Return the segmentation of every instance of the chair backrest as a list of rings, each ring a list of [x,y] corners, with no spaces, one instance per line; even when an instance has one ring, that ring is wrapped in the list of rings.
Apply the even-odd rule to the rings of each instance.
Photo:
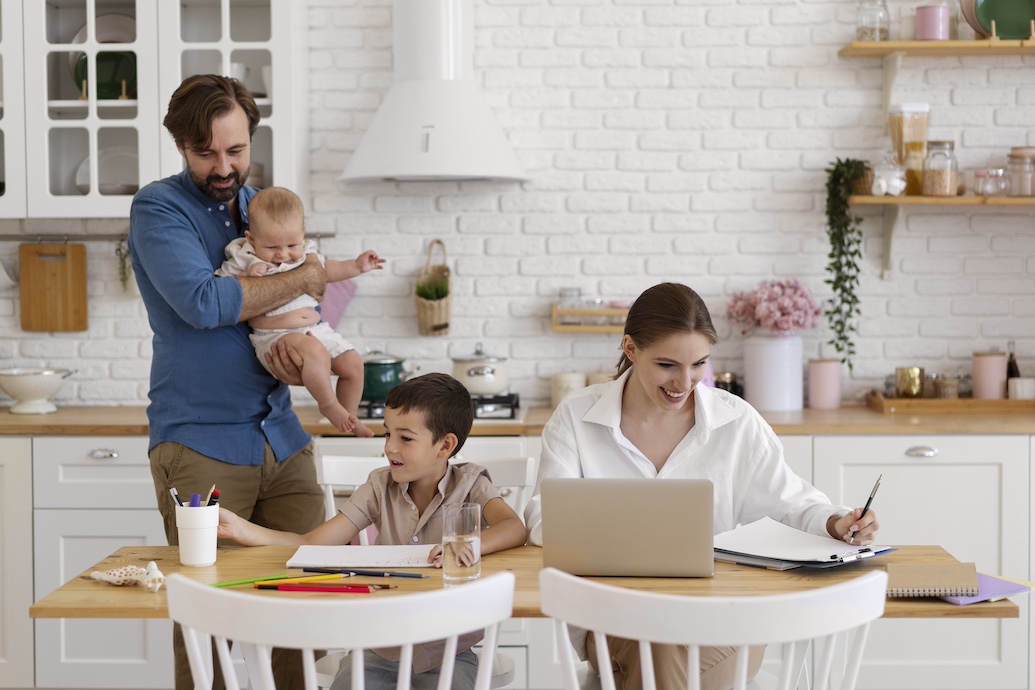
[[[325,455],[321,454],[317,463],[318,482],[324,491],[326,520],[329,520],[337,514],[337,507],[334,496],[335,487],[357,487],[365,483],[371,471],[387,466],[387,461],[385,457],[363,456]],[[365,529],[361,534],[362,543],[367,544]]]
[[[540,572],[541,611],[556,620],[558,647],[566,689],[578,688],[574,655],[567,623],[591,631],[595,638],[600,670],[610,669],[605,636],[610,635],[639,641],[644,689],[655,688],[649,645],[653,642],[688,646],[689,688],[699,689],[699,646],[737,646],[735,690],[743,690],[747,682],[748,646],[783,644],[779,687],[784,690],[795,687],[811,640],[816,640],[816,690],[826,690],[831,679],[835,645],[841,638],[847,658],[839,688],[852,690],[856,682],[869,624],[884,613],[887,573],[875,571],[849,581],[821,588],[777,595],[721,597],[671,595],[639,591],[583,579],[549,567]],[[601,673],[601,687],[614,690],[614,680],[610,673]]]
[[[469,460],[487,469],[494,485],[499,488],[504,498],[508,498],[510,492],[514,492],[514,501],[507,501],[512,504],[518,514],[521,515],[536,481],[536,460],[532,457],[505,457]]]
[[[446,639],[439,689],[450,688],[458,635],[485,629],[482,645],[490,661],[497,647],[499,624],[511,616],[514,591],[514,575],[506,571],[458,587],[399,595],[318,595],[312,598],[286,597],[235,591],[200,584],[178,573],[167,577],[169,615],[182,626],[186,649],[196,690],[210,688],[214,674],[209,641],[214,641],[227,690],[240,690],[231,662],[228,641],[240,646],[247,666],[251,687],[257,690],[275,690],[270,662],[272,647],[302,650],[305,690],[317,690],[314,649],[345,648],[360,660],[364,648],[401,646],[400,678],[411,678],[413,644]],[[491,663],[479,664],[475,690],[488,690],[490,683]],[[363,690],[363,664],[353,665],[352,688]]]

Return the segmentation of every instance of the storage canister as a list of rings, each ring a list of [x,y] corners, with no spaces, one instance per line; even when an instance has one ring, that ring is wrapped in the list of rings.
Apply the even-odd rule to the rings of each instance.
[[[1010,179],[1010,189],[1009,196],[1035,196],[1035,157],[1012,154],[1008,156],[1008,168]]]
[[[924,161],[923,180],[923,196],[957,196],[958,164],[954,152],[954,143],[950,141],[927,141],[928,154]]]
[[[947,3],[921,6],[916,8],[915,25],[915,40],[934,40],[945,41],[950,40],[950,32],[951,10]]]
[[[856,14],[856,40],[863,42],[877,42],[890,40],[890,14],[885,0],[860,0]]]
[[[920,195],[922,191],[923,164],[926,153],[926,142],[930,105],[925,103],[899,103],[891,106],[889,114],[889,132],[893,148],[897,157],[896,162],[906,169],[906,195]]]

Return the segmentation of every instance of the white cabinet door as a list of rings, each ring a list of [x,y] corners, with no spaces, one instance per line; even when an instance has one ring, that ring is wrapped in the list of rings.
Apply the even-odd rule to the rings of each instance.
[[[29,438],[0,438],[0,688],[33,687],[33,626],[27,610],[33,601],[32,582],[33,566],[32,537],[31,446]]]
[[[25,164],[24,74],[23,70],[22,11],[20,0],[0,3],[0,188],[0,218],[25,218],[27,189],[24,172]]]
[[[815,485],[837,503],[862,506],[878,475],[884,474],[880,490],[873,503],[881,524],[878,540],[881,544],[939,544],[959,560],[975,562],[979,571],[1024,578],[1028,572],[1029,517],[1029,439],[1022,436],[845,436],[814,438]],[[1014,599],[1022,611],[1019,619],[988,620],[882,619],[871,628],[859,684],[860,690],[877,689],[1028,689],[1029,603],[1025,596]]]
[[[84,508],[157,509],[157,501],[147,452],[149,443],[147,436],[91,436],[36,437],[33,442],[33,455],[35,508],[56,508],[67,509]]]
[[[37,619],[36,624],[36,686],[52,688],[173,688],[172,623],[168,620],[118,619]],[[47,510],[34,510],[36,568],[35,583],[37,597],[45,596],[123,546],[164,545],[166,540],[161,518],[157,510]],[[114,585],[96,582],[99,593]]]
[[[800,477],[811,483],[813,479],[813,453],[812,446],[813,438],[809,436],[780,436],[779,438],[784,448],[784,454],[785,460],[792,470]]]

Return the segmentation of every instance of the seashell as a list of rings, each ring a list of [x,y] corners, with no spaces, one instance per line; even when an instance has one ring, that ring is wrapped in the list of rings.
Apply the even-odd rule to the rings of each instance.
[[[157,593],[164,583],[165,578],[154,561],[150,561],[145,569],[135,565],[128,565],[102,572],[98,571],[91,572],[90,577],[95,580],[103,581],[117,586],[128,585],[142,585],[151,592]]]

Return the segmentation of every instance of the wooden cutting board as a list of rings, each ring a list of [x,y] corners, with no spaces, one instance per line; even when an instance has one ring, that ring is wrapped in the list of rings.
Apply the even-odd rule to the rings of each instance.
[[[23,244],[19,246],[21,326],[24,331],[85,331],[88,327],[86,250],[84,244]]]

